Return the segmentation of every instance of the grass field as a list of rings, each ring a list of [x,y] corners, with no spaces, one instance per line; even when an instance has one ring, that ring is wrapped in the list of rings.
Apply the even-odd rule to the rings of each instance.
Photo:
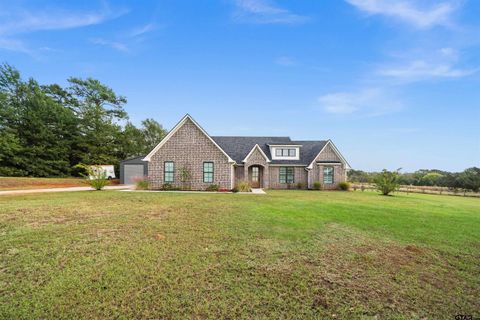
[[[480,200],[472,198],[415,194],[386,197],[367,192],[270,191],[265,195],[154,193],[106,191],[99,192],[84,192],[0,197],[0,318],[10,319],[17,318],[156,318],[171,319],[242,318],[295,319],[306,318],[453,319],[456,314],[480,315]]]

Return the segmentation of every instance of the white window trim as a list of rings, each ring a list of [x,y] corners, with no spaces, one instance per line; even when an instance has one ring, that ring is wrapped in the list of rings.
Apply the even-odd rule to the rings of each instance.
[[[333,162],[323,162],[321,163],[317,163],[318,166],[341,166],[342,164],[343,163]]]
[[[322,171],[323,181],[324,184],[330,185],[335,183],[334,174],[335,176],[335,168],[331,166],[327,166],[325,167],[324,167]],[[331,168],[332,170],[331,178],[331,182],[325,182],[325,169],[327,168]]]
[[[269,144],[270,151],[272,159],[273,160],[299,160],[300,158],[300,147],[302,147],[302,145],[273,145]],[[276,150],[279,149],[295,149],[295,156],[276,156]]]

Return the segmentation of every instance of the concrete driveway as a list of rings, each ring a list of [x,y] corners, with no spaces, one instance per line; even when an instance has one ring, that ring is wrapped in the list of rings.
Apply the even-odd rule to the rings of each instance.
[[[89,191],[94,190],[93,188],[89,187],[70,187],[66,188],[59,188],[37,189],[32,189],[14,190],[0,191],[0,196],[3,195],[18,195],[34,193],[41,193],[58,192],[62,192],[85,191]],[[108,190],[115,190],[130,189],[134,187],[133,185],[120,185],[116,186],[107,186],[103,189]]]

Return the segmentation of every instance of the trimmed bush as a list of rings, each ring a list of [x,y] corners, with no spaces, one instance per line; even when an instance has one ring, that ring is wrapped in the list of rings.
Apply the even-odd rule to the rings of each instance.
[[[239,189],[236,185],[232,190],[231,188],[231,192],[236,193],[240,192],[239,191]]]
[[[338,186],[340,190],[345,191],[349,191],[350,187],[350,183],[345,181],[341,182],[340,182]]]
[[[209,185],[206,189],[206,191],[208,191],[212,192],[217,191],[219,190],[219,186],[216,184],[213,184]]]
[[[322,186],[323,187],[321,183],[322,182],[317,181],[313,183],[313,189],[316,190],[322,190]]]
[[[302,182],[298,182],[296,185],[296,188],[299,189],[303,189],[304,188],[304,184]]]

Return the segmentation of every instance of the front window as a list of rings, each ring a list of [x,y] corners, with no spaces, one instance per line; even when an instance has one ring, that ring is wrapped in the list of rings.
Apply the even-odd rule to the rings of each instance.
[[[279,170],[279,182],[284,184],[287,183],[289,184],[294,183],[294,168],[292,167],[280,167]]]
[[[324,167],[323,172],[323,180],[324,184],[330,184],[334,183],[334,168],[332,167]]]
[[[168,161],[164,163],[164,182],[166,183],[170,183],[174,182],[174,162],[170,161]]]
[[[214,177],[214,163],[212,162],[204,162],[203,165],[203,182],[206,183],[213,183]]]

